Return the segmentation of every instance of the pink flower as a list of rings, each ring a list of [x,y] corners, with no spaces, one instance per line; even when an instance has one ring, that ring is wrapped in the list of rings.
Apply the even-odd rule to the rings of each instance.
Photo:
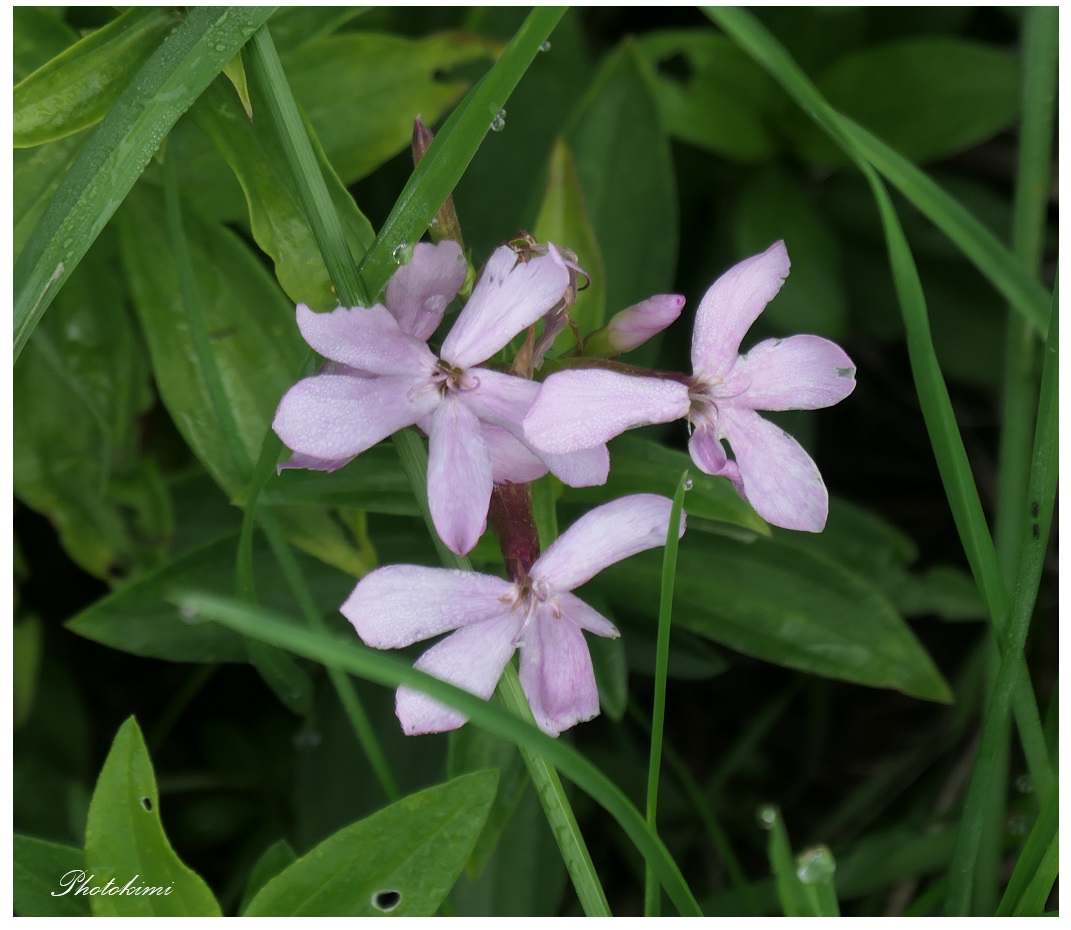
[[[380,568],[363,579],[340,609],[366,644],[379,649],[400,648],[453,630],[419,658],[415,667],[488,700],[515,649],[521,650],[520,680],[540,728],[552,735],[598,715],[599,702],[590,655],[582,630],[606,637],[619,636],[613,624],[570,592],[607,566],[636,553],[665,544],[672,501],[658,495],[633,495],[602,505],[583,516],[536,560],[523,582],[513,582],[477,572],[403,565]],[[416,691],[400,687],[395,709],[406,734],[451,731],[466,722],[466,716]],[[683,513],[679,533],[685,531]]]
[[[591,448],[632,427],[687,418],[692,429],[689,450],[697,466],[708,474],[726,476],[765,520],[786,528],[818,532],[824,527],[828,511],[828,494],[815,463],[792,437],[754,412],[758,410],[817,409],[837,403],[854,390],[855,366],[845,352],[832,342],[816,336],[803,335],[763,341],[742,356],[738,350],[743,337],[770,300],[777,294],[791,266],[783,241],[778,241],[763,253],[744,260],[726,272],[710,287],[697,310],[692,338],[692,376],[645,377],[599,368],[575,369],[550,375],[523,423],[528,444],[538,450],[560,454]],[[729,459],[721,440],[729,441],[735,459]]]
[[[685,302],[684,297],[677,295],[656,295],[617,313],[606,326],[606,341],[614,353],[623,353],[635,349],[666,328],[678,318]]]
[[[497,476],[492,462],[505,457],[498,447],[511,443],[521,446],[529,458],[573,486],[604,483],[608,468],[608,452],[596,447],[565,455],[535,455],[524,446],[520,423],[540,387],[532,382],[479,366],[561,299],[570,275],[552,245],[546,254],[522,263],[508,246],[496,250],[438,354],[423,341],[438,327],[444,310],[464,279],[464,264],[457,244],[445,243],[416,250],[412,261],[397,272],[385,291],[387,303],[316,313],[299,304],[297,323],[307,343],[330,361],[323,372],[294,384],[281,401],[272,427],[295,455],[290,465],[332,471],[398,430],[420,422],[429,437],[428,495],[433,521],[444,542],[459,555],[468,552],[483,533],[493,480],[517,480],[503,464]],[[515,460],[521,455],[510,445]]]

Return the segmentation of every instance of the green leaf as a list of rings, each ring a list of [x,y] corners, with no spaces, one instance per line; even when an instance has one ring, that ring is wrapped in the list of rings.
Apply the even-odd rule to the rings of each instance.
[[[13,253],[17,259],[56,191],[65,178],[89,135],[87,131],[56,142],[28,149],[18,149],[13,152],[13,183],[12,192],[13,214]]]
[[[779,238],[784,240],[792,261],[792,270],[781,290],[764,312],[761,321],[767,329],[781,333],[808,332],[834,339],[843,338],[847,327],[848,305],[845,291],[842,254],[835,233],[811,202],[802,182],[781,169],[772,167],[755,172],[744,185],[738,196],[734,232],[737,255],[750,255],[763,251]]]
[[[284,652],[251,640],[248,644],[249,659],[276,696],[295,714],[306,716],[312,711],[313,685],[310,675],[292,658]]]
[[[523,794],[530,783],[522,757],[513,744],[477,728],[463,727],[449,734],[449,752],[447,760],[447,777],[454,778],[467,773],[494,769],[498,774],[497,791],[483,828],[467,861],[465,869],[470,881],[480,875],[488,861],[496,853],[502,832],[513,816]]]
[[[777,152],[780,120],[779,108],[783,106],[783,95],[774,82],[727,37],[708,30],[670,30],[648,33],[636,40],[638,47],[654,76],[655,97],[663,124],[673,137],[734,160],[749,162],[769,159]]]
[[[577,254],[579,264],[587,272],[588,286],[577,295],[576,303],[570,311],[570,319],[578,326],[582,339],[601,326],[605,318],[605,295],[606,283],[602,255],[590,221],[572,153],[564,140],[558,138],[550,155],[547,180],[542,203],[533,230],[538,239],[571,249]],[[575,345],[573,333],[567,328],[555,340],[554,351],[560,353]]]
[[[14,724],[17,729],[25,724],[32,711],[39,682],[43,649],[43,626],[37,617],[15,621],[12,632],[12,681]]]
[[[294,50],[311,41],[322,38],[333,33],[352,19],[368,11],[371,7],[323,7],[293,6],[280,8],[270,19],[269,24],[274,41],[281,52]]]
[[[396,916],[430,916],[435,912],[457,878],[486,819],[495,794],[498,777],[496,771],[469,774],[402,799],[370,817],[342,829],[270,880],[252,900],[245,916],[376,916],[387,912]]]
[[[1019,114],[1020,76],[1015,55],[997,48],[960,39],[930,37],[916,38],[861,49],[842,58],[817,78],[816,83],[832,107],[863,125],[906,158],[920,162],[935,160],[974,146],[1011,125]],[[818,129],[800,120],[796,141],[797,151],[810,162],[847,164],[847,157]]]
[[[41,316],[136,181],[172,125],[272,11],[265,7],[198,8],[194,9],[145,64],[108,113],[60,185],[15,265],[14,353],[16,360]]]
[[[21,6],[12,7],[12,27],[14,79],[16,84],[78,40],[78,35],[62,19],[61,11],[57,8]]]
[[[12,893],[15,915],[22,917],[90,917],[89,898],[74,892],[85,876],[85,859],[81,849],[17,834],[13,837],[13,866]]]
[[[1041,916],[1059,872],[1059,810],[1058,789],[1054,784],[1028,837],[996,913],[997,917],[1020,916]]]
[[[18,148],[38,145],[65,137],[99,122],[128,86],[132,77],[160,44],[166,34],[180,19],[174,11],[165,8],[135,7],[129,9],[109,24],[93,32],[38,69],[14,87],[13,116],[14,147]]]
[[[94,916],[221,916],[219,905],[210,889],[199,876],[183,864],[168,842],[161,823],[157,788],[152,765],[140,729],[132,716],[120,728],[99,776],[90,807],[86,831],[85,861],[87,870],[94,875],[94,884],[138,887],[142,886],[169,889],[166,894],[142,895],[121,894],[92,896],[90,902]]]
[[[190,113],[198,125],[210,138],[236,174],[246,198],[252,232],[259,246],[272,257],[280,286],[295,303],[304,303],[317,310],[330,310],[340,302],[301,204],[291,171],[264,102],[262,89],[254,79],[251,88],[252,105],[260,118],[246,121],[232,91],[217,80],[199,99]],[[311,135],[321,170],[328,182],[333,205],[344,223],[348,246],[355,262],[360,260],[375,236],[372,228],[338,178]]]
[[[219,626],[186,623],[175,606],[164,599],[171,591],[194,584],[223,593],[232,593],[237,533],[192,550],[158,570],[134,580],[112,594],[95,602],[66,623],[70,630],[89,639],[131,654],[179,662],[243,662],[249,659],[243,638]],[[352,579],[314,560],[298,555],[299,564],[324,615],[334,614],[353,586]],[[267,543],[258,538],[254,544],[256,589],[259,600],[296,614],[297,604],[284,578],[272,561]]]
[[[22,361],[14,370],[14,485],[17,496],[31,508],[47,515],[59,530],[61,543],[72,559],[92,575],[113,580],[158,563],[172,528],[171,502],[153,461],[142,454],[138,419],[153,403],[144,351],[125,304],[127,298],[115,273],[115,238],[103,235],[61,295],[49,319],[37,330]]]
[[[264,851],[254,865],[251,871],[239,906],[238,913],[243,915],[254,897],[266,883],[296,861],[297,856],[290,844],[283,840],[278,840]]]
[[[840,913],[833,885],[836,864],[828,848],[824,846],[811,847],[794,857],[779,809],[765,804],[759,811],[760,822],[770,833],[767,848],[767,853],[774,876],[778,895],[785,917],[839,917]]]
[[[698,518],[728,527],[738,527],[754,533],[769,535],[769,527],[739,495],[727,479],[707,475],[694,469],[687,453],[673,450],[653,441],[626,435],[612,441],[610,445],[612,466],[606,485],[589,488],[565,488],[561,499],[565,502],[600,503],[633,493],[656,493],[668,496],[672,494],[675,482],[683,470],[691,468],[692,486],[685,499],[685,509],[693,529],[697,528]]]
[[[565,137],[572,149],[588,213],[601,250],[607,276],[606,307],[612,313],[671,288],[676,265],[678,224],[675,182],[669,145],[661,126],[648,72],[635,43],[628,41],[608,58],[572,114]]]
[[[681,626],[743,653],[810,673],[872,686],[892,688],[913,696],[946,702],[952,698],[948,686],[906,624],[880,592],[860,577],[824,557],[789,546],[777,540],[757,540],[749,545],[716,536],[688,533],[682,542],[678,565],[675,615]],[[603,571],[593,583],[614,605],[651,617],[656,616],[660,558],[648,552]]]
[[[285,66],[294,94],[316,132],[331,163],[347,186],[368,174],[410,144],[415,116],[419,114],[429,127],[468,89],[468,82],[440,77],[454,68],[496,56],[502,45],[472,34],[440,33],[417,39],[367,33],[348,33],[311,41],[285,57]]]
[[[628,664],[624,641],[620,638],[593,637],[586,637],[594,670],[601,712],[615,722],[621,721],[627,708],[628,696]]]

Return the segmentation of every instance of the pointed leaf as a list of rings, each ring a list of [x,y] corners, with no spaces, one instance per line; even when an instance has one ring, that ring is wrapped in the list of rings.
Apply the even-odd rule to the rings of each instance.
[[[75,894],[74,889],[85,875],[85,859],[81,849],[16,834],[13,841],[13,868],[12,891],[15,914],[22,917],[90,917],[89,899],[85,896]],[[67,879],[73,879],[76,883],[64,892]]]

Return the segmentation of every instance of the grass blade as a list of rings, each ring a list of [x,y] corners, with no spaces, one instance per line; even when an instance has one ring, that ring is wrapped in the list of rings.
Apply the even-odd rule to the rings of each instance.
[[[673,498],[664,550],[656,650],[655,687],[652,716],[650,752],[646,804],[647,821],[653,830],[657,830],[657,808],[664,725],[673,597],[679,536],[679,528],[684,496],[689,484],[687,469],[681,475]],[[646,869],[645,894],[645,916],[654,917],[660,914],[661,892],[649,862]]]
[[[135,183],[170,128],[273,11],[275,7],[195,7],[181,24],[162,44],[139,71],[87,143],[41,217],[14,267],[14,357],[16,361],[42,314]]]
[[[1054,786],[1048,796],[1019,857],[1005,893],[996,912],[996,917],[1019,916],[1038,916],[1042,914],[1058,873],[1059,861],[1058,820],[1058,789]]]
[[[420,671],[394,656],[360,646],[350,640],[304,629],[269,611],[205,593],[185,592],[177,596],[187,617],[213,620],[243,634],[352,675],[391,688],[404,686],[420,691],[468,716],[472,723],[545,759],[595,800],[617,820],[644,858],[650,861],[671,900],[683,916],[703,916],[696,901],[666,847],[621,790],[582,755],[562,741],[554,739],[505,710],[483,700],[470,693]]]

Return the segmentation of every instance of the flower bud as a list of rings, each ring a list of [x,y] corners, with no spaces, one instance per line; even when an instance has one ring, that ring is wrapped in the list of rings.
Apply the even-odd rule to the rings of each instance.
[[[431,222],[429,229],[432,240],[436,243],[446,240],[453,240],[464,247],[460,226],[452,197],[448,197]],[[414,166],[418,165],[434,139],[434,135],[418,116],[415,120],[412,139],[412,147]]]
[[[685,297],[678,295],[656,295],[615,314],[605,328],[591,335],[585,344],[584,355],[594,357],[617,355],[636,348],[667,327],[678,318],[685,303]]]

